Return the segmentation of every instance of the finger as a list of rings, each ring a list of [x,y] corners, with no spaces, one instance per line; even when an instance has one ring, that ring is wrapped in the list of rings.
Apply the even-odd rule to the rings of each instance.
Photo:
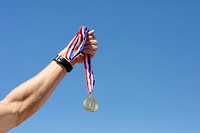
[[[93,35],[95,31],[93,30],[92,30],[88,32],[87,35]]]
[[[87,40],[85,44],[85,46],[90,45],[96,45],[97,47],[98,43],[97,40]]]
[[[96,53],[96,51],[95,50],[91,50],[87,49],[89,50],[83,50],[83,54],[87,54],[91,56],[92,58]]]
[[[88,37],[87,35],[87,40],[95,40],[97,38],[93,35],[89,35]]]
[[[97,51],[98,49],[97,45],[88,45],[86,46],[85,46],[83,50],[86,50]]]

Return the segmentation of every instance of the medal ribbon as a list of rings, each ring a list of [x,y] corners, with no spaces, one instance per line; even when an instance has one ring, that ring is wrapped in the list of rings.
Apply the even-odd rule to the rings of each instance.
[[[68,50],[67,51],[65,55],[65,59],[66,58],[70,60],[73,60],[83,51],[84,45],[87,39],[87,34],[89,31],[86,26],[81,26],[79,29],[78,33],[75,36],[67,47]],[[84,57],[84,67],[86,79],[86,84],[88,91],[89,94],[91,94],[94,86],[95,81],[94,78],[92,67],[90,56],[91,55],[85,54]],[[76,46],[78,45],[79,38],[80,40],[81,38],[81,43],[78,47],[76,51],[74,51]]]

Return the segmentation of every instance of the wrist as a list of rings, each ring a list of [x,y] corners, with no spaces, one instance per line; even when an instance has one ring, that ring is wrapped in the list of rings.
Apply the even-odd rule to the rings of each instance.
[[[69,61],[65,59],[67,58],[62,57],[64,56],[58,55],[53,59],[55,61],[66,69],[67,72],[71,72],[73,68],[72,64],[71,63],[73,62],[69,63],[71,62],[67,62]]]
[[[71,60],[69,60],[65,58],[71,65],[72,67],[77,63],[75,61]]]

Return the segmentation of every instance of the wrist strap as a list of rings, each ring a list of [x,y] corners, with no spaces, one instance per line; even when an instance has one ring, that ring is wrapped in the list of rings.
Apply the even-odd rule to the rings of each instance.
[[[64,67],[65,67],[65,68],[67,72],[71,72],[73,68],[71,64],[63,57],[59,55],[57,55],[53,60],[60,64]]]

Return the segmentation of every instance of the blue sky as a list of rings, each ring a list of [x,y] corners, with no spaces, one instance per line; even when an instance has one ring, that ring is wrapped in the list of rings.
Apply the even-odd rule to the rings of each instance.
[[[51,133],[85,133],[89,132],[102,133],[183,133],[200,133],[200,127],[200,51],[200,1],[196,0],[172,0],[164,1],[154,0],[150,1],[146,0],[124,0],[110,1],[106,0],[96,1],[92,1],[40,0],[28,1],[0,0],[0,55],[1,59],[0,76],[0,99],[2,99],[14,88],[41,71],[72,38],[78,30],[79,26],[84,25],[90,29],[94,29],[99,43],[99,49],[97,55],[92,59],[96,83],[93,95],[97,100],[99,104],[99,110],[95,113],[88,113],[83,108],[82,102],[88,95],[86,90],[84,73],[82,64],[77,65],[70,74],[66,76],[46,103],[39,111],[17,128],[12,129],[9,133],[42,133],[46,132]]]

